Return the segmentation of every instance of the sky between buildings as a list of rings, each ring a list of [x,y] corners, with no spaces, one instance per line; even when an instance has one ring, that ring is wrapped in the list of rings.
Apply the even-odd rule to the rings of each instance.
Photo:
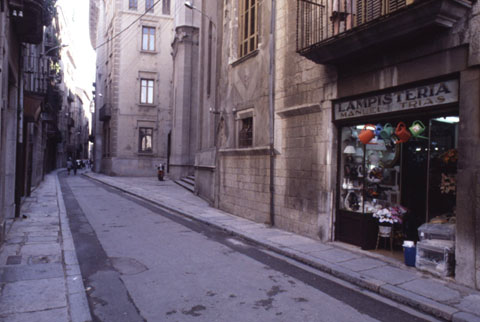
[[[61,6],[64,14],[69,21],[71,40],[72,43],[67,44],[73,54],[77,68],[76,73],[76,86],[85,90],[90,96],[92,99],[92,92],[93,88],[92,84],[95,80],[96,56],[95,52],[91,45],[89,33],[89,0],[57,0],[57,4]],[[91,120],[89,106],[84,106],[86,115]]]

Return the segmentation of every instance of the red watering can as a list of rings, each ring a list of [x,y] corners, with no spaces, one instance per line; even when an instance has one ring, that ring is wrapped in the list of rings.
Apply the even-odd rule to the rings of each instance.
[[[376,126],[372,124],[366,124],[359,134],[358,137],[359,140],[364,144],[368,144],[375,136],[375,134]]]
[[[411,134],[404,122],[399,122],[396,128],[395,133],[395,134],[398,139],[399,140],[395,143],[397,144],[400,143],[404,143],[408,141],[411,137]]]

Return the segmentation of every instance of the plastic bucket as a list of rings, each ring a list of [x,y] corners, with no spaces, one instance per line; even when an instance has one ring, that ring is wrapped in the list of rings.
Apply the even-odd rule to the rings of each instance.
[[[413,267],[415,267],[416,251],[416,247],[405,247],[404,245],[404,257],[405,265]]]

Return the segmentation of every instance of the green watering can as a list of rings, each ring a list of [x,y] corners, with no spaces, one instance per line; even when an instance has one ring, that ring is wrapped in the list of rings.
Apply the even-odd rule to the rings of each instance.
[[[420,120],[415,120],[409,128],[410,132],[411,132],[413,137],[417,138],[428,139],[427,137],[421,136],[421,135],[425,130],[426,127],[425,126]]]
[[[379,134],[382,139],[386,140],[390,139],[394,131],[394,130],[393,126],[389,123],[386,123],[383,128],[380,132],[380,134]]]

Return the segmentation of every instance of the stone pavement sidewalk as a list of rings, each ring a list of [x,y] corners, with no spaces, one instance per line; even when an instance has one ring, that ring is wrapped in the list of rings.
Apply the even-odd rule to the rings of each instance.
[[[378,257],[372,257],[371,253],[337,243],[322,243],[318,241],[250,221],[227,213],[209,206],[208,203],[169,180],[161,182],[153,177],[111,177],[87,171],[86,176],[140,198],[154,203],[172,212],[221,228],[226,231],[263,246],[271,250],[299,261],[366,289],[446,320],[455,321],[480,321],[480,292],[457,284],[451,281],[440,280],[399,263]]]
[[[21,212],[22,218],[8,221],[6,239],[0,251],[0,321],[11,322],[33,321],[38,322],[85,322],[92,321],[70,229],[56,172],[45,176],[44,180],[23,203]]]

